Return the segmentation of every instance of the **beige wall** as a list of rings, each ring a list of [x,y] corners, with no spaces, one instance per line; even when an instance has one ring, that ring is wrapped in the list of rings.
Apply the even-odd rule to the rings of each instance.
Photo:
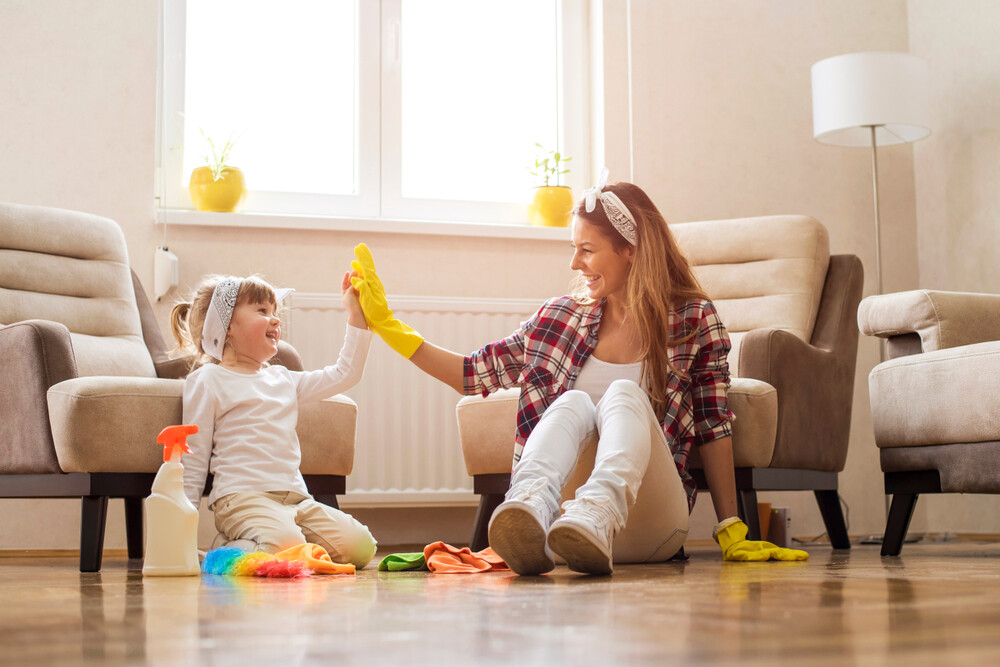
[[[1000,20],[1000,4],[992,0],[964,0],[960,3],[943,3],[932,0],[908,0],[911,52],[929,62],[932,136],[914,146],[914,160],[918,225],[920,288],[980,292],[1000,293],[997,249],[1000,244],[1000,42],[996,35]],[[929,525],[941,531],[1000,533],[1000,496],[923,496],[919,502],[926,505]]]
[[[78,209],[113,218],[123,226],[137,271],[151,276],[152,250],[156,245],[152,201],[155,134],[157,3],[120,0],[103,2],[0,0],[0,201]],[[0,548],[78,548],[80,500],[0,500]],[[120,502],[110,503],[108,546],[124,546],[123,515]]]
[[[633,0],[635,180],[647,188],[669,218],[675,221],[790,212],[814,215],[829,227],[833,252],[858,253],[868,270],[866,294],[874,291],[870,159],[867,151],[818,145],[812,138],[809,67],[823,57],[859,50],[908,50],[908,31],[943,27],[947,44],[965,40],[964,27],[936,20],[932,3],[915,3],[919,17],[908,22],[905,0],[802,2],[798,0]],[[151,283],[152,254],[164,231],[153,224],[154,117],[157,22],[155,4],[120,0],[92,3],[58,0],[41,3],[0,0],[0,200],[82,209],[118,219],[125,231],[133,264],[148,288]],[[562,292],[568,278],[566,243],[314,231],[242,230],[170,226],[167,244],[181,259],[181,283],[189,286],[206,272],[263,272],[273,281],[307,291],[333,290],[356,242],[364,240],[375,250],[386,285],[409,294],[541,298]],[[917,234],[912,147],[897,147],[880,152],[886,290],[917,286]],[[842,484],[854,534],[880,532],[883,516],[881,486],[867,405],[866,374],[878,357],[871,341],[861,341],[851,451]],[[75,501],[0,501],[4,517],[0,547],[76,547],[79,518]],[[791,506],[796,534],[819,534],[822,525],[810,494],[774,494],[769,500]],[[359,512],[384,543],[414,538],[399,527],[414,524],[411,512]],[[421,514],[436,538],[459,541],[467,534],[472,512],[461,509],[437,521],[427,512]],[[108,546],[123,546],[121,511],[114,503],[109,516]],[[701,502],[696,511],[694,537],[706,537],[712,522],[709,502]],[[954,172],[960,175],[974,160],[974,148],[956,149]],[[620,146],[607,146],[615,178],[625,178]],[[610,120],[620,116],[621,99],[606,99]],[[978,100],[996,92],[969,93],[969,109],[987,106]],[[620,12],[625,3],[607,0],[604,6]],[[164,324],[167,306],[160,305],[157,314]],[[990,42],[985,34],[977,38],[982,49]]]

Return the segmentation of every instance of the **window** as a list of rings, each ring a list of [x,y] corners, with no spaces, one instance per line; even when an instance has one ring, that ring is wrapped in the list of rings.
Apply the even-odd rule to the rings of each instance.
[[[536,182],[529,172],[539,143],[573,157],[571,173],[561,181],[581,191],[589,173],[586,0],[506,0],[502,3],[461,0],[294,0],[279,4],[269,0],[165,0],[161,152],[164,204],[169,209],[191,209],[186,180],[208,150],[209,137],[216,145],[235,139],[229,163],[242,168],[250,191],[243,211],[300,215],[509,223],[526,221],[525,205]]]

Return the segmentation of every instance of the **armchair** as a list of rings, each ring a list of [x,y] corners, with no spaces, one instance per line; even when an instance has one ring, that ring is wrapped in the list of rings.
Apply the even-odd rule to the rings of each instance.
[[[129,265],[123,232],[113,220],[61,209],[0,203],[0,394],[0,498],[81,498],[80,571],[100,571],[108,498],[124,498],[128,557],[143,557],[143,502],[162,459],[155,437],[163,427],[182,421],[182,377],[190,370],[191,358],[170,359],[145,293]],[[302,472],[316,499],[334,506],[353,465],[357,406],[345,396],[301,405],[297,430],[302,444]],[[280,343],[279,362],[297,371],[303,366],[293,347]]]
[[[868,297],[860,303],[857,323],[864,334],[885,339],[888,360],[876,366],[868,376],[874,434],[885,482],[885,493],[893,495],[881,550],[883,556],[899,556],[919,494],[932,493],[1000,493],[1000,480],[996,463],[1000,456],[1000,395],[993,381],[1000,369],[1000,295],[918,290]]]
[[[773,216],[756,218],[674,224],[670,226],[703,287],[717,307],[734,343],[729,356],[732,383],[729,394],[730,409],[735,415],[733,438],[739,513],[748,526],[750,539],[760,539],[756,492],[766,490],[813,490],[834,549],[851,547],[838,496],[838,474],[845,466],[849,437],[858,336],[853,323],[862,288],[863,270],[856,255],[830,255],[827,231],[817,220],[803,216]],[[513,439],[518,391],[505,390],[486,397],[463,397],[457,407],[460,439],[468,473],[474,478],[474,491],[481,496],[471,541],[473,550],[486,547],[488,521],[508,488],[513,454]],[[568,498],[590,471],[578,468],[563,493]],[[708,488],[695,451],[692,474],[701,489]],[[582,455],[580,466],[592,465],[593,456]]]

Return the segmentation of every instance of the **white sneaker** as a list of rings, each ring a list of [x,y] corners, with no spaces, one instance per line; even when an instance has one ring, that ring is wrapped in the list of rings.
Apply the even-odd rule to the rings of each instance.
[[[515,490],[509,493],[509,498],[497,507],[491,518],[488,529],[489,544],[494,550],[516,574],[529,576],[543,574],[555,568],[554,558],[546,543],[546,535],[554,514],[547,506],[543,498],[539,497],[536,487],[521,491]]]
[[[548,546],[557,554],[566,560],[568,567],[573,571],[590,574],[611,574],[613,570],[612,543],[616,530],[615,518],[608,505],[609,499],[582,498],[568,501],[563,504],[564,514],[553,523],[547,535]]]

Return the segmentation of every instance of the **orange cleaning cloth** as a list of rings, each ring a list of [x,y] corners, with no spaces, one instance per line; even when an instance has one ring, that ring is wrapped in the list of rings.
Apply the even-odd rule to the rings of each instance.
[[[320,574],[355,574],[355,566],[351,564],[341,564],[333,562],[327,551],[319,545],[304,543],[277,553],[275,557],[280,559],[303,562],[311,571]]]
[[[489,547],[481,551],[473,553],[468,547],[460,549],[439,541],[428,545],[424,549],[424,554],[427,566],[430,571],[436,573],[476,573],[497,570],[509,570],[504,561]]]

